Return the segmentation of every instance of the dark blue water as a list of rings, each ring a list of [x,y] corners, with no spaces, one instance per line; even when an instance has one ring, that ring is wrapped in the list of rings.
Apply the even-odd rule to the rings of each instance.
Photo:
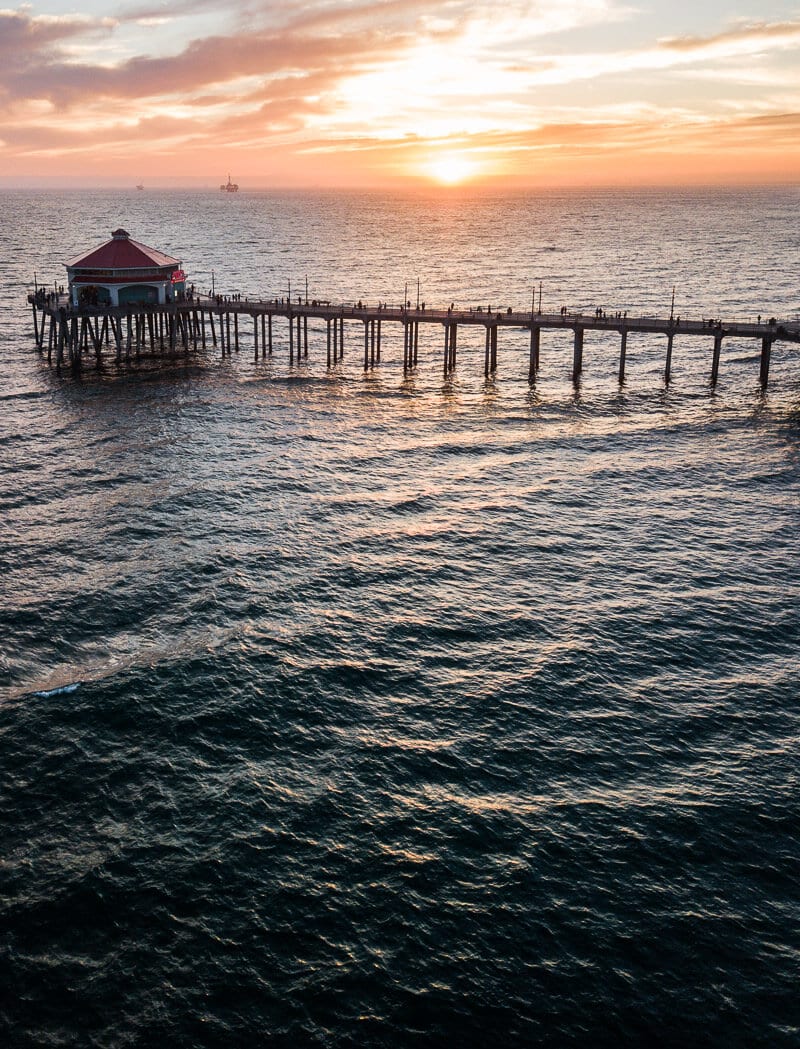
[[[381,367],[364,374],[356,333],[336,369],[325,368],[324,333],[313,333],[308,361],[290,368],[282,331],[271,362],[206,353],[164,364],[147,358],[58,378],[34,351],[24,293],[33,273],[63,282],[59,263],[124,225],[136,238],[181,257],[198,286],[277,294],[309,277],[310,295],[397,300],[419,278],[427,301],[525,303],[538,279],[555,302],[662,313],[676,285],[676,311],[694,315],[797,315],[799,245],[795,191],[397,200],[361,197],[3,194],[0,454],[0,1043],[15,1046],[796,1046],[800,1040],[800,813],[798,809],[800,586],[800,361],[793,347],[776,344],[769,390],[759,390],[756,347],[726,341],[718,388],[709,387],[709,346],[676,339],[671,385],[663,385],[663,344],[630,340],[626,385],[616,383],[616,343],[587,334],[582,383],[572,386],[569,340],[543,336],[541,377],[528,386],[526,333],[502,332],[497,378],[483,379],[481,336],[461,335],[458,372],[443,382],[438,335],[420,347],[419,371],[403,379],[401,335],[386,336]]]

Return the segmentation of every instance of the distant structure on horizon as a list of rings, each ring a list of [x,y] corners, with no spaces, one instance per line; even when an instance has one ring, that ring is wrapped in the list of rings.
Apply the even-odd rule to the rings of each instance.
[[[144,186],[142,183],[138,183],[135,188],[140,191],[144,190]]]
[[[69,300],[75,307],[116,306],[131,304],[166,304],[182,297],[185,287],[185,276],[181,261],[131,239],[127,231],[121,228],[114,231],[109,241],[74,258],[66,264],[69,289]]]
[[[230,173],[228,176],[228,180],[226,184],[220,184],[220,191],[231,193],[235,193],[239,191],[239,185],[231,181]]]

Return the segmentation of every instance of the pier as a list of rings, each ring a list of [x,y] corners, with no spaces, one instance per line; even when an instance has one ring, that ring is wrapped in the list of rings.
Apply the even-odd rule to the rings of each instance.
[[[387,329],[401,336],[403,372],[406,376],[418,365],[421,330],[428,353],[439,354],[445,378],[457,367],[459,329],[470,326],[484,330],[483,372],[488,378],[498,370],[500,333],[504,329],[525,330],[527,350],[521,363],[517,352],[511,366],[526,368],[529,381],[536,381],[547,332],[571,332],[571,374],[574,382],[582,375],[585,339],[594,332],[615,333],[619,341],[617,367],[620,384],[625,381],[629,338],[644,335],[664,338],[664,380],[669,383],[676,340],[701,337],[708,346],[710,383],[718,381],[724,339],[753,340],[759,354],[759,382],[767,386],[772,348],[777,341],[800,343],[800,321],[729,321],[711,318],[637,317],[597,310],[591,313],[498,310],[487,308],[432,308],[376,303],[333,303],[316,299],[233,300],[222,296],[195,296],[165,303],[130,303],[123,305],[75,306],[66,295],[39,291],[27,297],[31,306],[36,346],[59,371],[66,364],[79,368],[92,355],[98,367],[109,353],[119,361],[144,354],[173,355],[215,347],[222,357],[247,349],[256,361],[287,351],[290,366],[309,357],[309,332],[318,334],[314,350],[323,353],[330,368],[344,359],[346,347],[367,370],[380,366]]]

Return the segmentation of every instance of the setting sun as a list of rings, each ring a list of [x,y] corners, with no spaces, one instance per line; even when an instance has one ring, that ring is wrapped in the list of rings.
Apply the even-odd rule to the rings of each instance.
[[[436,158],[427,164],[425,168],[427,174],[438,183],[445,185],[454,185],[467,181],[475,176],[478,170],[477,165],[472,161],[460,155],[444,155]]]

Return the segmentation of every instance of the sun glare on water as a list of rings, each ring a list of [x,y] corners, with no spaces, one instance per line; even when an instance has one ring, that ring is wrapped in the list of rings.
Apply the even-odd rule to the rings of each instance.
[[[462,156],[448,155],[436,158],[426,165],[426,172],[433,180],[443,185],[455,185],[465,182],[474,177],[477,172],[477,165],[472,161]]]

